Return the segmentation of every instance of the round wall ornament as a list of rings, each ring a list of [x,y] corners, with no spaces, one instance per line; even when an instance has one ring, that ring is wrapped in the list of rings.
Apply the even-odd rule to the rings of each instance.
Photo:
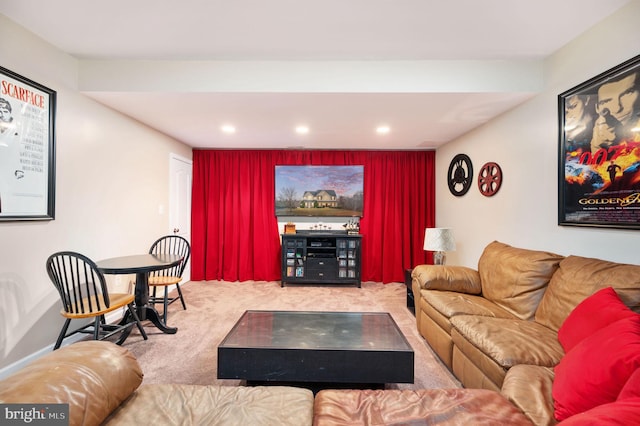
[[[470,188],[472,183],[473,169],[472,163],[469,157],[464,154],[457,154],[452,160],[449,166],[447,178],[450,192],[456,196],[461,196],[467,193]]]
[[[478,186],[482,195],[490,197],[496,194],[500,188],[502,180],[502,172],[500,167],[497,163],[489,162],[483,165],[478,175]]]

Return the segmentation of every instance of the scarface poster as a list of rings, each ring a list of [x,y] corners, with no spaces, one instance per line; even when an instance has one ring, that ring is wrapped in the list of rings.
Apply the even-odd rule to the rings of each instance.
[[[55,152],[54,113],[56,92],[6,69],[0,67],[0,221],[27,220],[49,220],[54,218],[54,182]]]

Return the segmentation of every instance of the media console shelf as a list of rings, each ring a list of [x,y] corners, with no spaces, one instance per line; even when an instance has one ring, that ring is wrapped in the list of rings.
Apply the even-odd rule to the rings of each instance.
[[[361,254],[361,235],[352,235],[345,232],[315,231],[299,231],[295,234],[282,234],[282,271],[281,286],[290,283],[310,284],[318,283],[356,284],[360,288]]]

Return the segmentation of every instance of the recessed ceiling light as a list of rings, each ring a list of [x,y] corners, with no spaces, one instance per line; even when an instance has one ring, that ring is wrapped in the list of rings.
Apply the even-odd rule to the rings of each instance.
[[[299,134],[308,134],[309,132],[309,127],[304,125],[300,125],[295,128],[295,132]]]
[[[236,128],[234,126],[230,125],[222,125],[221,128],[222,132],[226,133],[231,134],[236,132]]]
[[[376,132],[379,134],[388,134],[390,131],[391,130],[389,126],[385,125],[381,125],[376,128]]]

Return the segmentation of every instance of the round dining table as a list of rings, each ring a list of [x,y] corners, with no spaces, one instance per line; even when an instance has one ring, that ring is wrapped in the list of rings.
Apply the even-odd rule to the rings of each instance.
[[[183,260],[182,256],[171,254],[140,254],[110,258],[96,262],[98,269],[104,274],[136,274],[135,289],[135,306],[136,312],[140,320],[149,320],[159,329],[165,333],[169,334],[173,334],[177,332],[177,327],[167,327],[161,319],[160,315],[154,307],[153,304],[149,304],[149,296],[148,277],[150,272],[169,268],[177,265]],[[127,310],[122,321],[127,321],[130,314]]]

